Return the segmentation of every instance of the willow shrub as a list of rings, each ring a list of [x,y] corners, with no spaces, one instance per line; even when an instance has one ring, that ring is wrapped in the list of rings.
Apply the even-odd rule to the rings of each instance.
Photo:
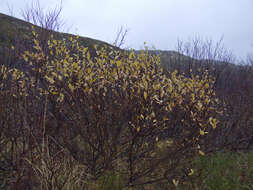
[[[147,49],[136,55],[133,51],[129,52],[117,51],[109,47],[96,48],[96,58],[90,56],[88,49],[79,45],[78,38],[74,39],[55,40],[52,35],[48,42],[47,49],[41,48],[38,35],[33,31],[34,41],[33,51],[24,51],[22,58],[29,64],[31,69],[24,77],[24,86],[26,93],[22,93],[15,96],[28,97],[31,92],[34,97],[43,97],[38,99],[43,106],[44,97],[48,97],[48,110],[46,122],[46,135],[52,136],[58,144],[66,148],[77,162],[85,166],[85,178],[90,181],[96,181],[109,172],[121,177],[121,185],[128,187],[164,182],[178,184],[178,176],[185,172],[190,175],[193,171],[187,164],[190,158],[197,154],[205,155],[200,143],[211,128],[216,128],[219,102],[213,90],[214,79],[208,76],[208,72],[202,77],[196,76],[186,77],[175,72],[168,71],[164,72],[158,56],[150,55]]]

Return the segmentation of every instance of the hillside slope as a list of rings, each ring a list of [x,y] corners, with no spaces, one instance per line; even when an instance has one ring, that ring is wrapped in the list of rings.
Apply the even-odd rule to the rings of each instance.
[[[41,30],[41,28],[25,21],[17,18],[0,13],[0,56],[3,55],[3,51],[5,48],[9,48],[11,45],[15,45],[15,41],[31,41],[32,34],[31,31],[31,27],[33,26],[37,29]],[[92,55],[95,55],[94,46],[95,45],[97,45],[101,47],[106,45],[115,49],[120,49],[106,42],[95,39],[80,36],[79,38],[79,42],[82,46],[87,47]],[[167,51],[155,50],[151,50],[150,52],[155,54],[159,54],[161,57],[161,61],[166,64],[167,60],[172,58],[179,57],[183,58],[184,60],[189,58],[175,51]],[[75,37],[75,35],[66,33],[62,33],[53,31],[47,31],[53,33],[57,38],[58,39],[67,39],[72,36],[73,37]],[[141,52],[139,50],[135,50],[136,54],[137,53]]]
[[[58,39],[67,39],[72,36],[73,37],[75,37],[75,35],[66,33],[62,33],[53,31],[48,31],[41,28],[32,24],[17,18],[0,13],[0,55],[3,54],[3,50],[6,48],[10,47],[11,45],[15,45],[15,42],[20,41],[31,41],[32,34],[31,31],[31,27],[34,26],[36,30],[43,30],[53,34]],[[113,47],[113,46],[105,42],[98,40],[86,37],[79,37],[79,42],[82,46],[87,47],[88,47],[91,53],[94,53],[93,45],[103,46],[105,45],[108,46]]]

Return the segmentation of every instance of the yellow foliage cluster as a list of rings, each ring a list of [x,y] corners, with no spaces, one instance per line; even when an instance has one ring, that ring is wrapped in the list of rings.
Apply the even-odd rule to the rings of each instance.
[[[206,73],[202,76],[192,75],[187,77],[175,71],[165,71],[161,65],[159,56],[150,54],[147,48],[137,55],[134,51],[126,51],[116,50],[111,47],[94,47],[96,51],[96,56],[92,56],[87,48],[80,45],[77,38],[71,38],[64,40],[56,40],[52,34],[45,47],[40,44],[39,36],[33,31],[33,49],[20,55],[30,69],[22,71],[12,68],[0,66],[0,88],[2,97],[10,96],[15,99],[23,99],[25,107],[33,106],[29,103],[29,98],[36,98],[38,105],[45,105],[45,100],[49,99],[49,108],[53,109],[54,118],[59,119],[61,114],[68,119],[68,132],[64,131],[64,142],[70,152],[74,149],[78,149],[79,153],[85,156],[86,161],[80,160],[80,162],[87,163],[87,167],[94,166],[90,171],[92,172],[98,170],[105,171],[108,167],[115,168],[118,162],[122,163],[122,173],[130,175],[129,179],[132,184],[134,176],[145,176],[139,178],[145,181],[149,175],[152,179],[154,176],[168,178],[172,166],[176,163],[180,164],[184,162],[184,158],[196,153],[204,156],[204,151],[200,145],[202,140],[211,128],[215,129],[219,123],[217,117],[219,113],[219,102],[213,89],[214,79]],[[41,119],[39,114],[38,118],[31,118],[31,122]],[[193,175],[192,168],[188,174]],[[163,151],[157,152],[157,147]],[[61,124],[62,128],[67,126]],[[60,136],[58,140],[62,142]]]
[[[207,73],[204,77],[192,76],[188,78],[175,72],[163,72],[163,68],[160,65],[160,58],[154,55],[150,55],[147,50],[137,55],[133,51],[123,53],[106,47],[98,49],[96,46],[97,54],[96,58],[92,58],[87,48],[80,46],[77,39],[69,38],[70,48],[65,40],[55,40],[52,35],[48,42],[48,52],[43,51],[39,43],[37,34],[33,30],[34,40],[34,52],[25,51],[23,55],[23,59],[30,64],[31,68],[42,80],[47,82],[49,88],[40,88],[41,94],[50,94],[57,98],[57,102],[63,103],[66,95],[74,105],[77,102],[72,99],[78,97],[79,101],[84,102],[88,100],[85,98],[92,94],[98,97],[103,97],[104,102],[108,100],[119,107],[123,107],[130,103],[136,107],[133,109],[135,113],[129,123],[140,134],[145,127],[154,127],[168,128],[170,123],[174,118],[169,117],[176,109],[188,114],[189,118],[181,117],[181,122],[187,125],[194,125],[198,127],[199,137],[207,134],[206,129],[210,126],[216,128],[217,121],[212,114],[217,112],[215,106],[218,102],[211,87],[214,81]],[[33,78],[29,80],[24,78],[24,74],[16,69],[8,71],[6,67],[2,66],[1,71],[2,78],[6,78],[9,72],[12,76],[12,80],[18,80],[21,87],[20,95],[28,94],[28,90],[23,89],[25,81],[29,81],[29,86],[32,87],[37,79]],[[193,138],[198,141],[198,135]]]

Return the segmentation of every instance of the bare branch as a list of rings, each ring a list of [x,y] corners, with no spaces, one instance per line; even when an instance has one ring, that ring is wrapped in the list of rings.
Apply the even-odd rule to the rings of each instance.
[[[13,6],[12,6],[7,2],[8,11],[10,16],[15,16],[13,10]]]
[[[42,8],[39,1],[38,0],[36,1],[31,3],[31,5],[26,7],[23,11],[22,9],[22,15],[24,19],[28,22],[30,22],[43,28],[46,29],[57,31],[61,30],[61,28],[63,28],[64,24],[63,20],[60,17],[62,10],[62,2],[61,0],[60,5],[55,7],[54,9],[46,11]]]
[[[126,28],[125,31],[122,25],[118,33],[117,34],[116,38],[113,44],[117,47],[120,47],[118,48],[122,47],[122,46],[125,42],[125,38],[128,32],[128,31]]]

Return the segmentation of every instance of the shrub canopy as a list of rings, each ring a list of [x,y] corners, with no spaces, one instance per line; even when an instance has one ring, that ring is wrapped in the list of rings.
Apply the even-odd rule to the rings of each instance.
[[[16,106],[16,114],[20,114],[19,121],[21,128],[34,128],[35,122],[40,121],[43,110],[47,108],[46,121],[46,134],[54,137],[56,141],[69,151],[78,162],[86,166],[88,179],[97,179],[106,172],[113,171],[123,176],[126,186],[151,183],[161,180],[173,180],[176,172],[180,172],[188,158],[199,153],[204,156],[204,151],[201,147],[201,141],[211,128],[216,128],[218,122],[216,116],[220,113],[218,107],[219,102],[213,89],[214,79],[206,73],[202,76],[193,75],[186,77],[176,72],[164,71],[160,64],[160,58],[155,55],[150,55],[148,49],[144,50],[140,53],[117,51],[110,47],[96,48],[97,57],[91,57],[88,49],[79,45],[78,38],[74,39],[56,40],[51,36],[46,49],[41,47],[38,34],[33,31],[34,41],[33,51],[24,51],[22,56],[25,62],[30,63],[29,71],[25,72],[1,66],[0,80],[1,96],[12,100],[21,102]],[[12,114],[7,109],[0,112],[2,119],[11,118]],[[37,110],[38,114],[29,114],[28,109]],[[48,100],[48,107],[45,107],[45,100]],[[7,102],[2,98],[1,105]],[[37,122],[38,126],[43,122]]]

